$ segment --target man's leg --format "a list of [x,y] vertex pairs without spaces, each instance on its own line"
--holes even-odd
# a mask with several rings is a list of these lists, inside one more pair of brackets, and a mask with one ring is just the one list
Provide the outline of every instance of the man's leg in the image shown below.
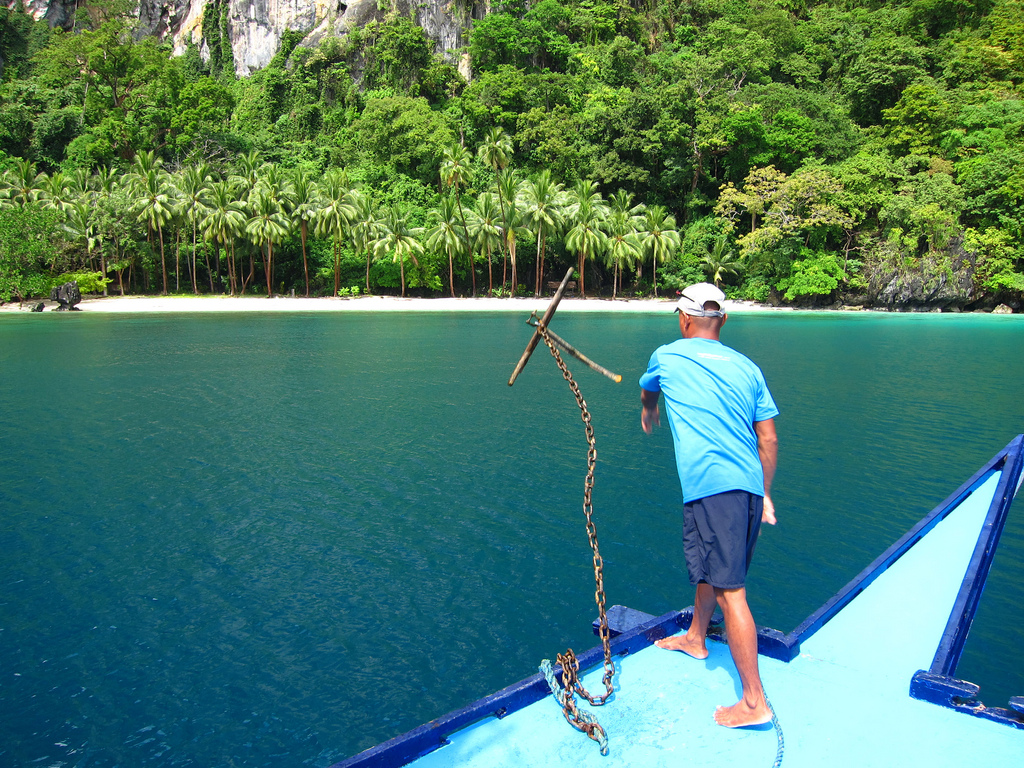
[[724,617],[729,648],[741,680],[743,698],[731,707],[719,707],[715,714],[716,723],[728,727],[738,727],[761,724],[771,721],[771,714],[765,701],[758,668],[756,627],[745,597],[745,587],[733,589],[723,589],[717,588],[713,590]]
[[656,641],[655,645],[664,649],[681,651],[697,659],[707,658],[708,654],[706,642],[707,629],[715,609],[716,601],[715,591],[707,582],[702,582],[697,585],[693,616],[689,629],[685,635],[676,635]]

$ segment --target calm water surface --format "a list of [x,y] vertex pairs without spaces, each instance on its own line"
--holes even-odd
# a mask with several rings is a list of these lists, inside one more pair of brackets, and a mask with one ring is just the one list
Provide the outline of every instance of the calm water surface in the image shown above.
[[[575,402],[543,348],[511,390],[505,383],[530,334],[524,314],[87,315],[0,316],[0,690],[0,765],[93,766],[328,765],[535,672],[539,659],[592,646],[593,584],[581,509],[587,447]],[[724,340],[759,361],[780,408],[781,460],[774,493],[781,523],[763,535],[749,585],[757,621],[788,632],[1024,428],[1024,317],[776,314],[730,317]],[[572,366],[593,413],[599,459],[594,500],[609,600],[658,614],[691,602],[679,551],[680,499],[667,428],[648,438],[639,431],[637,379],[654,347],[678,335],[671,315],[560,315],[553,329],[626,380],[619,385]],[[1017,501],[959,674],[982,685],[982,700],[994,705],[1023,692],[1024,505]]]

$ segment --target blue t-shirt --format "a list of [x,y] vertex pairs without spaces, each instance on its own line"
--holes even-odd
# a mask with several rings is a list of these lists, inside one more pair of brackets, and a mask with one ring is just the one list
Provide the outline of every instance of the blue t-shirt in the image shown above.
[[651,357],[647,372],[640,379],[640,387],[651,392],[662,392],[674,441],[676,461],[684,499],[688,502],[727,491],[740,490],[764,496],[763,470],[757,449],[757,439],[753,423],[773,418],[779,413],[759,368],[745,356],[713,339],[694,338],[678,340],[657,349]]

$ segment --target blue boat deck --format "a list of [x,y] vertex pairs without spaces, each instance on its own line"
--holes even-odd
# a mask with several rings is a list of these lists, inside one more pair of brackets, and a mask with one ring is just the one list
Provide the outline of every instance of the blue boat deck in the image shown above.
[[[1024,721],[996,722],[910,697],[911,681],[920,670],[934,670],[952,626],[964,623],[964,615],[953,621],[993,531],[994,510],[1001,504],[1003,516],[1020,483],[1021,440],[1010,445],[1012,461],[987,466],[924,520],[929,522],[903,539],[802,626],[805,634],[785,636],[781,644],[783,658],[791,647],[791,661],[760,655],[761,677],[785,735],[784,766],[898,766],[1018,765],[1024,758]],[[446,739],[440,747],[410,762],[385,744],[341,764],[383,766],[412,764],[420,768],[527,768],[535,766],[653,767],[726,760],[730,766],[771,766],[779,744],[772,726],[731,730],[716,725],[711,717],[717,705],[734,703],[739,695],[739,680],[725,643],[710,642],[708,659],[701,661],[648,644],[668,626],[672,632],[681,625],[661,617],[617,638],[613,648],[633,650],[616,658],[615,697],[604,707],[589,708],[608,733],[610,754],[602,757],[596,744],[567,724],[555,699],[549,695],[501,717],[489,716],[455,732],[445,731],[443,719],[423,727],[422,736]],[[582,676],[583,685],[590,691],[603,691],[599,663]],[[520,684],[521,694],[499,694],[491,711],[538,685],[533,678]],[[393,741],[416,744],[415,732]],[[1004,721],[1015,713],[999,712]],[[598,656],[588,651],[590,663]]]

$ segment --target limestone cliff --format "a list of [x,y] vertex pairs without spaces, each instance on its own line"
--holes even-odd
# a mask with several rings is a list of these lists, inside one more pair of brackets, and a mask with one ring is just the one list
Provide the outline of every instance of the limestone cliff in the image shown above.
[[[285,31],[303,33],[302,45],[314,47],[327,37],[343,35],[374,20],[382,20],[390,12],[410,15],[435,44],[435,50],[467,71],[459,51],[467,42],[467,32],[473,18],[481,18],[486,11],[486,0],[477,3],[471,0],[314,0],[140,0],[137,12],[140,35],[152,35],[172,42],[176,53],[183,53],[191,43],[198,46],[202,56],[208,56],[202,37],[205,13],[223,14],[223,25],[230,40],[237,75],[245,76],[267,65],[278,50]],[[74,22],[76,0],[24,0],[25,7],[38,19],[45,19],[52,25],[70,29]],[[18,0],[0,0],[12,7]]]

